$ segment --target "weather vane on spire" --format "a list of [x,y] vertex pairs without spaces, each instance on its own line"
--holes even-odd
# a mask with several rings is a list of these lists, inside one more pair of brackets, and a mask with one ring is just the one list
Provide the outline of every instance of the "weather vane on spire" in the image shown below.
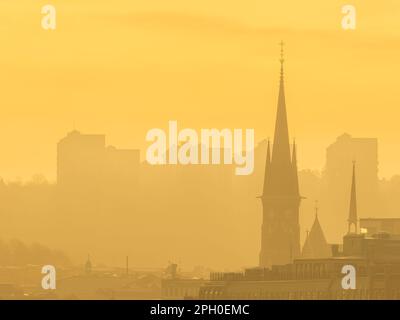
[[284,55],[284,51],[283,46],[284,48],[284,43],[282,40],[279,44],[281,48],[280,60],[281,68],[280,67],[281,71],[281,81],[283,81],[283,73],[284,73],[283,69]]

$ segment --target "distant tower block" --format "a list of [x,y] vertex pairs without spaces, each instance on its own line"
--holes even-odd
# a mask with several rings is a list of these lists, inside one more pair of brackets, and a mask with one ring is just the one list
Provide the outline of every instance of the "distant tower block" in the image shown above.
[[286,110],[284,87],[284,74],[283,65],[284,61],[283,52],[283,43],[281,43],[281,55],[280,62],[281,66],[280,75],[280,82],[274,139],[271,153],[269,141],[266,161],[263,193],[260,197],[262,201],[263,211],[263,221],[261,231],[261,250],[258,264],[262,267],[268,267],[272,265],[279,265],[291,263],[296,258],[300,256],[300,242],[299,209],[301,199],[298,182],[296,145],[294,143],[292,154],[290,148],[287,115]]
[[310,232],[307,232],[307,236],[302,250],[302,258],[313,259],[318,259],[327,258],[331,256],[331,250],[329,245],[327,242],[323,231],[318,218],[318,208],[316,205],[315,212],[315,219],[312,227]]

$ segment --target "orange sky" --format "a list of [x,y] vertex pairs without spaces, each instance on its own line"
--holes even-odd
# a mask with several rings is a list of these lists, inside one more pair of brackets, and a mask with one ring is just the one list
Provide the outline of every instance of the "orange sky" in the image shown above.
[[[320,168],[324,165],[325,148],[344,132],[361,137],[375,137],[379,139],[380,175],[387,177],[399,172],[400,153],[397,149],[400,133],[398,126],[400,99],[397,76],[400,72],[400,64],[396,61],[400,55],[400,2],[395,0],[371,1],[351,1],[357,10],[357,28],[354,32],[341,30],[341,6],[347,3],[335,0],[278,1],[256,0],[239,1],[217,0],[113,0],[57,0],[43,1],[21,0],[2,0],[0,4],[0,36],[2,43],[0,55],[0,144],[2,151],[0,159],[0,177],[29,179],[33,174],[43,173],[51,180],[55,179],[56,142],[75,126],[84,133],[107,133],[107,142],[121,148],[141,148],[144,156],[146,131],[156,127],[166,128],[169,120],[177,120],[180,127],[207,128],[255,128],[257,141],[272,135],[274,122],[279,76],[279,40],[286,41],[286,88],[290,133],[298,142],[300,168]],[[46,31],[41,28],[41,6],[49,3],[57,6],[57,31]]]

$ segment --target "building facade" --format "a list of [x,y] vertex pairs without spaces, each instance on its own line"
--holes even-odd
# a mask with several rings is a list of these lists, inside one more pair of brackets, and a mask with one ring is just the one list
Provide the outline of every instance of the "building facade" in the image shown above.
[[[241,299],[304,300],[327,300],[358,299],[362,300],[373,299],[400,299],[400,236],[381,237],[381,236],[370,237],[358,234],[349,234],[344,237],[343,251],[334,253],[335,255],[328,258],[318,259],[297,259],[291,264],[266,268],[257,268],[247,269],[243,272],[233,273],[211,273],[210,281],[200,288],[199,299]],[[356,288],[344,290],[341,283],[344,276],[341,269],[347,265],[353,265],[356,270]]]
[[[400,234],[391,234],[387,232],[379,232],[371,235],[367,233],[358,233],[357,223],[358,219],[356,190],[356,178],[355,163],[353,167],[348,217],[348,232],[343,238],[343,245],[341,251],[339,245],[331,245],[331,253],[327,256],[325,238],[318,220],[317,211],[313,229],[313,234],[309,234],[303,251],[304,255],[290,263],[247,269],[243,272],[231,273],[211,273],[210,281],[200,288],[199,299],[267,299],[298,300],[305,299],[309,300],[352,299],[400,299]],[[354,266],[356,280],[355,287],[350,289],[343,287],[342,282],[344,276],[343,267]],[[370,227],[373,222],[379,227],[376,221],[366,221]]]

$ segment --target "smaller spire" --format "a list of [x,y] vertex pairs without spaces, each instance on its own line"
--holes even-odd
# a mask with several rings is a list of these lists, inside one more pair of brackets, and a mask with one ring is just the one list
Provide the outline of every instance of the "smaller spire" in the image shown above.
[[356,170],[355,166],[356,164],[354,160],[353,162],[352,177],[351,189],[350,202],[349,214],[348,223],[348,231],[350,234],[351,228],[351,226],[354,225],[354,232],[357,233],[357,208],[356,187]]

